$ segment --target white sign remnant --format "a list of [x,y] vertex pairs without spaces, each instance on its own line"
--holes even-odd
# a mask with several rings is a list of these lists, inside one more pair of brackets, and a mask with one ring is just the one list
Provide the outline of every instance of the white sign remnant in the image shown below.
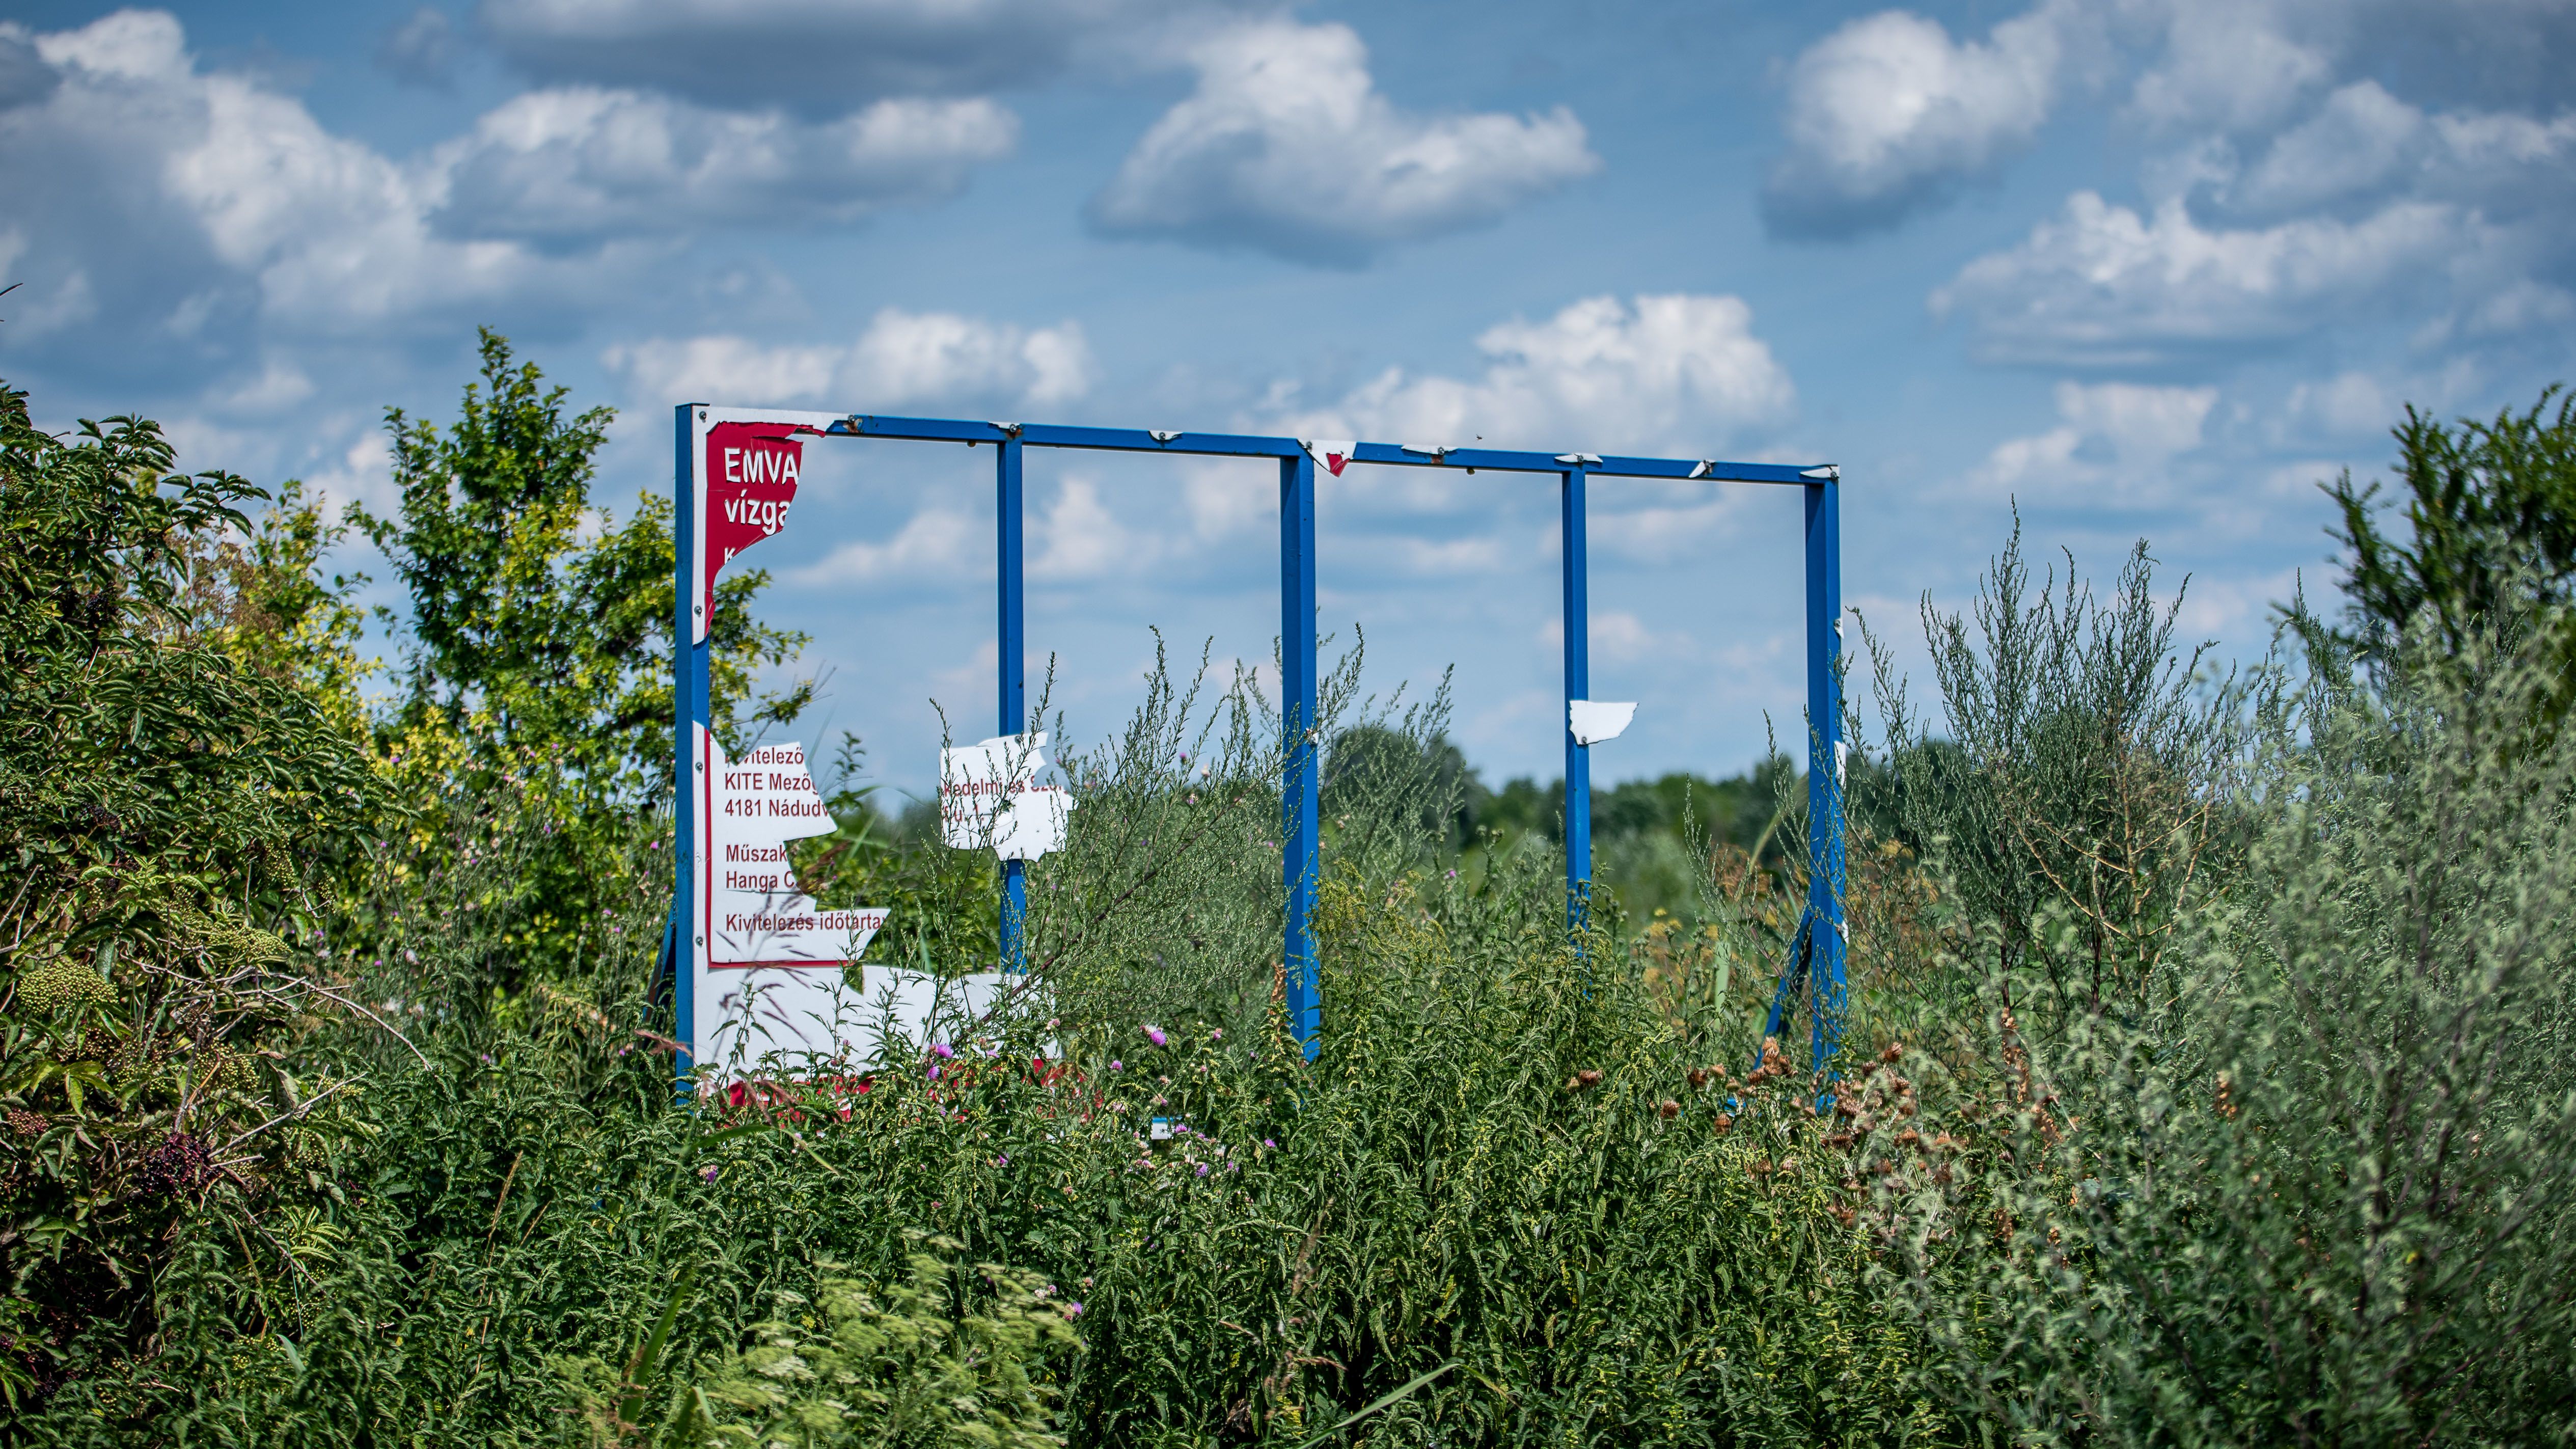
[[[835,828],[797,745],[767,747],[728,760],[707,727],[706,666],[700,663],[692,696],[683,667],[683,718],[692,720],[678,774],[688,806],[679,878],[686,904],[679,930],[687,1043],[691,1065],[723,1078],[760,1074],[759,1059],[774,1052],[792,1072],[806,1055],[866,1059],[881,1052],[957,1044],[976,1018],[1004,1001],[1003,977],[991,972],[944,980],[923,972],[874,966],[861,986],[853,967],[888,917],[883,909],[823,910],[800,890],[788,860],[788,842]],[[688,645],[703,648],[711,633],[718,577],[740,554],[785,530],[801,482],[805,445],[849,423],[841,414],[696,406],[683,410],[683,426],[694,429],[683,533]],[[1054,809],[1021,807],[1002,843],[1034,856],[1061,840],[1064,803]]]
[[970,849],[989,844],[1001,860],[1035,860],[1063,846],[1074,801],[1068,790],[1034,784],[1036,774],[1048,766],[1041,753],[1048,739],[1044,733],[990,738],[975,745],[942,750],[940,796],[943,841],[949,848]]
[[1634,702],[1602,702],[1586,700],[1573,700],[1568,703],[1570,728],[1578,743],[1586,746],[1616,738],[1621,734],[1632,720],[1637,707]]
[[1335,477],[1340,477],[1355,454],[1356,442],[1351,440],[1301,439],[1304,448],[1315,461]]
[[857,961],[889,913],[881,908],[823,910],[799,889],[788,860],[787,841],[831,832],[836,826],[816,789],[801,745],[761,746],[735,762],[701,725],[700,748],[707,767],[700,801],[709,842],[700,889],[708,949],[697,986],[695,1062],[709,1066],[768,1053],[833,1055],[853,1045],[861,994],[846,988],[842,968]]

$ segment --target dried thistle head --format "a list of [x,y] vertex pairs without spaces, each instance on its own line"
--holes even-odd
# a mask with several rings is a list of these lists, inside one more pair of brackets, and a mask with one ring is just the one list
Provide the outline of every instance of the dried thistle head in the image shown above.
[[1658,1109],[1659,1115],[1662,1119],[1668,1121],[1676,1117],[1680,1110],[1680,1105],[1675,1099],[1667,1098],[1661,1102]]

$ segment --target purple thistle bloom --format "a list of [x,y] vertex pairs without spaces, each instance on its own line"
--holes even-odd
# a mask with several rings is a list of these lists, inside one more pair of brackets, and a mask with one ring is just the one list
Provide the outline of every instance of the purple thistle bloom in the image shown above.
[[1123,1062],[1114,1058],[1109,1067],[1110,1071],[1119,1071],[1123,1070]]
[[1067,1305],[1067,1317],[1079,1316],[1084,1310],[1084,1305],[1078,1301],[1070,1301]]
[[952,1048],[944,1042],[934,1042],[931,1046],[931,1051],[943,1058],[953,1058],[955,1054]]
[[1273,1139],[1265,1138],[1262,1144],[1264,1148],[1275,1150],[1277,1145]]
[[1196,1170],[1196,1175],[1200,1177],[1206,1177],[1209,1173],[1210,1169],[1207,1164],[1201,1163]]
[[1150,1024],[1144,1027],[1144,1032],[1155,1046],[1160,1047],[1166,1044],[1167,1038],[1166,1033],[1158,1027]]

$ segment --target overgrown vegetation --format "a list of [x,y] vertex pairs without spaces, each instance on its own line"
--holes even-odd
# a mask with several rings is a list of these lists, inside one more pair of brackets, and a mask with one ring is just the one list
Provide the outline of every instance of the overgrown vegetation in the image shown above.
[[[1603,792],[1638,853],[1603,868],[1631,896],[1570,941],[1542,790],[1482,790],[1445,738],[1446,694],[1371,696],[1355,638],[1325,684],[1324,1042],[1309,1064],[1281,1031],[1277,712],[1250,683],[1159,662],[1134,720],[1062,766],[1083,800],[1070,845],[1030,870],[1032,986],[1004,1008],[862,1061],[781,1063],[677,1105],[658,952],[669,880],[656,699],[670,613],[667,517],[583,521],[599,428],[487,336],[484,378],[447,430],[393,417],[405,495],[398,518],[366,520],[415,604],[393,704],[366,706],[347,583],[320,574],[334,525],[290,489],[255,523],[242,479],[180,476],[151,425],[120,419],[56,440],[0,404],[1,857],[0,1442],[17,1443],[710,1445],[2528,1443],[2576,1437],[2570,946],[2576,943],[2576,744],[2555,727],[2564,564],[2483,533],[2505,585],[2465,601],[2440,580],[2382,630],[2360,553],[2350,618],[2293,617],[2281,654],[2227,675],[2185,645],[2142,548],[2104,594],[2003,553],[1965,617],[1926,607],[1938,711],[1923,718],[1884,669],[1882,724],[1855,773],[1847,1055],[1820,1078],[1759,1034],[1803,888],[1795,771]],[[898,908],[877,957],[954,973],[991,961],[990,869],[877,813],[854,740],[832,797],[840,831],[800,847],[806,878]],[[2462,518],[2532,492],[2570,429],[2534,414],[2473,469],[2442,472],[2459,435],[2413,419],[2400,467],[2463,480]],[[726,594],[727,729],[794,712],[743,687],[796,641],[757,625],[752,575]]]

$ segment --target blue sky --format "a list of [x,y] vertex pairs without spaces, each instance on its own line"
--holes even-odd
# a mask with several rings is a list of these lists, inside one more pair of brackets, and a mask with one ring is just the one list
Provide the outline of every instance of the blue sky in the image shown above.
[[[2319,478],[2383,472],[2401,404],[2486,414],[2567,375],[2576,301],[2576,5],[2559,0],[2150,0],[1922,7],[1474,3],[1272,6],[1213,0],[591,0],[138,8],[21,0],[0,38],[0,281],[0,370],[50,422],[130,410],[163,418],[192,466],[309,480],[337,500],[386,501],[383,408],[447,417],[487,322],[585,399],[622,409],[599,496],[667,490],[669,405],[678,400],[1841,463],[1848,600],[1919,660],[1918,597],[1958,604],[2020,509],[2030,541],[2104,578],[2133,538],[2151,538],[2167,587],[2191,576],[2184,628],[2241,656],[2261,649],[2273,601],[2332,580]],[[768,613],[812,632],[828,698],[802,732],[860,730],[886,778],[917,789],[932,775],[936,697],[967,735],[992,714],[989,453],[847,443],[818,449],[790,532],[750,557],[777,574]],[[1801,727],[1794,496],[1757,489],[1602,484],[1593,505],[1595,696],[1642,702],[1628,735],[1595,750],[1596,779],[1738,768]],[[1367,630],[1373,678],[1427,682],[1455,664],[1458,738],[1491,779],[1558,768],[1553,485],[1356,469],[1324,490],[1320,530],[1325,627]],[[1259,467],[1032,455],[1030,629],[1076,738],[1098,738],[1124,715],[1159,624],[1182,653],[1265,661],[1277,626],[1273,481]]]

